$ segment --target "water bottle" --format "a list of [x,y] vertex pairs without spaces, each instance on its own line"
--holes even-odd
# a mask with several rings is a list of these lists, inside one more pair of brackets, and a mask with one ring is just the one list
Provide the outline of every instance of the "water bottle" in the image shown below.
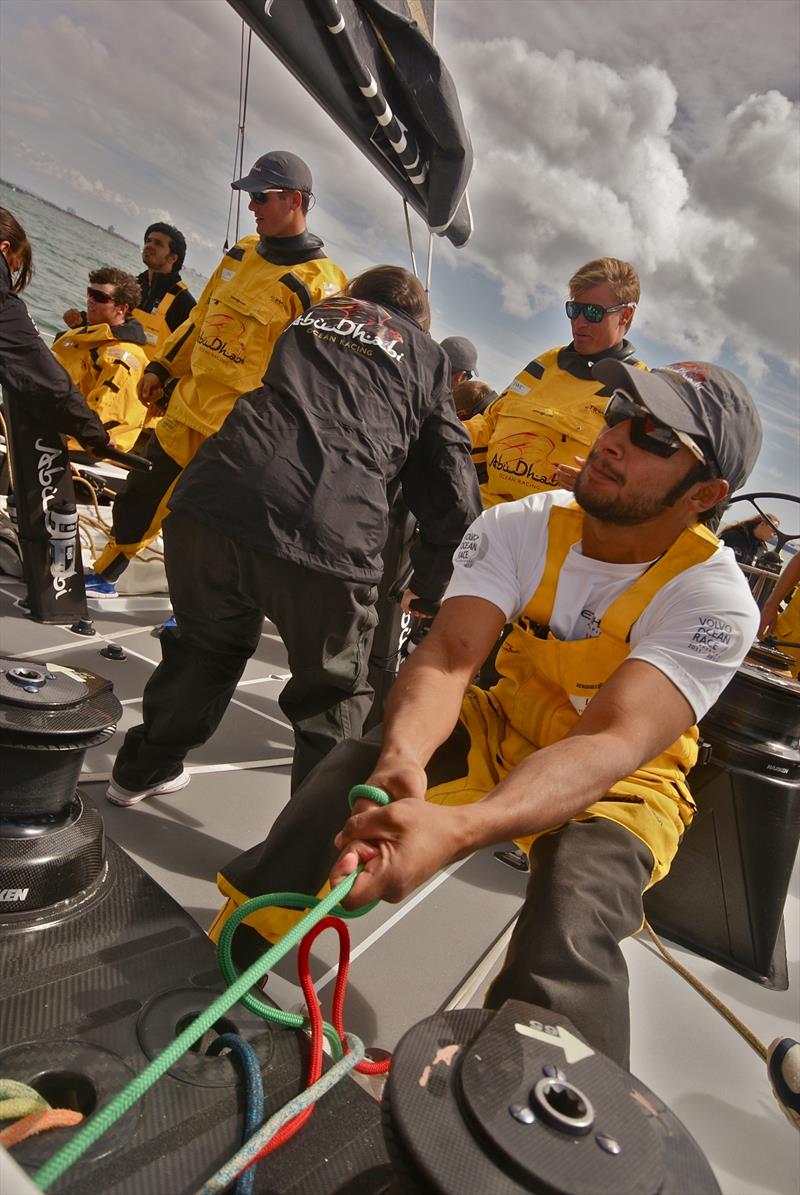
[[74,575],[76,560],[76,538],[78,526],[78,513],[74,503],[53,499],[48,504],[46,519],[46,528],[50,538],[51,554],[51,574],[57,578],[65,578]]

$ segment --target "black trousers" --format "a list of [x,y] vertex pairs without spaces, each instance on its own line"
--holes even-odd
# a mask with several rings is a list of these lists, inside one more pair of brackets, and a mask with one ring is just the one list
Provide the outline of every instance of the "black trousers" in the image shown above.
[[156,435],[152,434],[142,453],[152,464],[149,472],[131,471],[124,486],[116,496],[112,510],[112,527],[113,545],[107,546],[96,563],[96,569],[106,580],[116,582],[130,564],[132,549],[123,552],[117,545],[135,545],[136,552],[140,551],[155,537],[167,512],[166,502],[183,467],[162,448]]
[[[619,943],[639,930],[643,920],[642,893],[649,883],[653,862],[649,849],[628,830],[604,818],[569,823],[536,839],[531,852],[531,868],[526,897],[501,971],[488,992],[486,1006],[495,1009],[511,998],[527,1001],[566,1015],[591,1044],[627,1069],[629,1057],[628,971]],[[377,727],[363,739],[338,745],[308,777],[279,816],[265,841],[235,858],[221,870],[224,877],[247,897],[283,890],[315,893],[321,888],[337,855],[332,839],[348,818],[347,795],[352,785],[363,782],[374,768],[381,747],[382,727]],[[469,735],[460,723],[448,741],[434,754],[426,770],[430,787],[466,774]],[[236,962],[241,968],[263,953],[264,942],[252,928],[241,925],[234,939]]]
[[165,562],[177,628],[161,633],[162,661],[149,680],[143,695],[143,723],[128,732],[114,764],[114,778],[126,788],[140,789],[178,774],[187,752],[207,741],[219,725],[246,665],[258,645],[265,615],[273,621],[287,649],[291,677],[279,697],[279,705],[295,730],[295,748],[292,775],[293,788],[339,741],[359,735],[373,696],[367,678],[369,652],[376,620],[376,586],[347,582],[265,554],[221,535],[177,511],[164,524]]

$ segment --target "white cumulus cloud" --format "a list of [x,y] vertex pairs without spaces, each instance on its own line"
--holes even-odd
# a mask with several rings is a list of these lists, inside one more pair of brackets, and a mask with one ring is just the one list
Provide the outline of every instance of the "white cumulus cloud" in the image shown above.
[[617,69],[564,49],[550,56],[515,37],[482,42],[469,39],[453,45],[453,63],[459,78],[471,80],[461,93],[476,152],[476,165],[470,189],[477,230],[465,256],[499,281],[506,309],[523,317],[565,294],[567,279],[583,261],[599,255],[631,259],[642,277],[643,299],[637,321],[651,339],[711,358],[725,347],[736,355],[754,379],[764,376],[769,353],[798,368],[798,197],[800,193],[800,125],[797,105],[776,91],[750,96],[728,114],[715,141],[688,164],[681,164],[671,142],[678,101],[677,90],[665,70],[649,64]]

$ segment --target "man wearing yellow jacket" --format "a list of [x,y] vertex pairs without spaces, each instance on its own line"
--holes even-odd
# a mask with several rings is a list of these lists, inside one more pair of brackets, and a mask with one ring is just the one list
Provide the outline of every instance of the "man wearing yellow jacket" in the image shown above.
[[141,302],[134,314],[144,328],[147,343],[146,350],[151,360],[159,356],[162,348],[169,335],[188,319],[196,302],[180,275],[186,252],[186,241],[180,230],[164,222],[155,222],[145,230],[142,259],[147,268],[137,277],[142,293]]
[[[103,267],[90,272],[85,322],[60,335],[53,343],[53,352],[83,395],[88,405],[98,416],[119,449],[127,452],[133,448],[148,414],[138,398],[137,388],[148,362],[144,329],[130,314],[140,301],[140,288],[133,276],[113,267]],[[70,448],[79,449],[81,445],[70,439]]]
[[297,156],[281,149],[259,157],[249,174],[233,183],[233,188],[250,192],[250,210],[255,214],[257,236],[245,237],[225,253],[189,318],[166,341],[159,356],[148,365],[140,391],[142,401],[154,409],[170,379],[178,380],[146,454],[153,465],[150,473],[133,473],[113,506],[113,536],[86,579],[87,593],[114,594],[114,583],[130,561],[159,531],[174,484],[201,444],[219,429],[239,396],[259,387],[278,337],[288,324],[319,300],[342,289],[347,280],[338,266],[326,256],[320,239],[307,232],[306,217],[313,187],[310,168]]
[[[728,493],[745,483],[761,447],[761,422],[744,384],[727,370],[702,362],[685,362],[649,372],[612,360],[595,365],[594,377],[606,385],[604,425],[572,494],[555,490],[496,505],[473,522],[455,555],[453,577],[431,632],[400,670],[387,704],[384,727],[335,747],[299,787],[264,841],[225,865],[217,881],[227,903],[211,930],[212,938],[245,898],[278,891],[314,892],[363,866],[346,903],[355,908],[373,899],[401,900],[437,870],[490,844],[515,838],[530,852],[531,879],[505,961],[486,998],[490,1008],[515,998],[560,1011],[599,1049],[627,1068],[629,1042],[626,964],[619,943],[642,927],[642,892],[666,874],[695,808],[686,776],[697,758],[698,722],[736,671],[758,628],[758,610],[735,558],[703,524]],[[274,908],[254,912],[235,930],[233,955],[240,966],[300,914]],[[514,624],[496,660],[500,680],[488,693],[470,683],[506,620]],[[347,821],[347,791],[363,782],[391,797],[385,809],[361,798]]]
[[625,339],[641,294],[638,275],[630,263],[614,258],[599,258],[586,263],[570,278],[567,311],[572,330],[572,341],[568,345],[548,350],[527,364],[489,409],[464,423],[473,443],[473,460],[477,468],[484,507],[557,487],[559,483],[556,470],[559,465],[574,466],[576,456],[584,457],[602,427],[603,402],[597,399],[601,388],[591,369],[597,361],[612,359],[647,368],[635,359],[633,346]]

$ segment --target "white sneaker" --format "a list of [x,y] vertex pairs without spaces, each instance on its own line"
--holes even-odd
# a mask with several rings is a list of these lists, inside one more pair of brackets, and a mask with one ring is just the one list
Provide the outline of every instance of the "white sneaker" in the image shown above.
[[142,790],[128,790],[112,780],[109,784],[105,794],[107,800],[116,805],[126,807],[132,806],[153,795],[160,795],[175,792],[185,787],[190,781],[190,773],[182,769],[178,775],[172,778],[152,785]]

